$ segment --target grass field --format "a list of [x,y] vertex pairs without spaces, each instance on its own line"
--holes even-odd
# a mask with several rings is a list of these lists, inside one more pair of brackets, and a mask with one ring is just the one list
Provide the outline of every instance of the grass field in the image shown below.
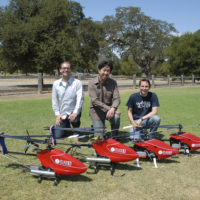
[[[37,179],[26,173],[23,172],[23,167],[0,156],[0,200],[14,200],[18,199],[23,200],[62,200],[76,200],[80,199],[87,200],[118,200],[141,199],[175,199],[179,200],[198,199],[200,195],[200,150],[193,153],[191,157],[181,154],[176,158],[172,158],[158,162],[158,169],[153,168],[153,163],[145,160],[141,160],[141,168],[137,168],[135,162],[117,164],[114,176],[111,176],[108,168],[103,168],[95,175],[92,168],[88,168],[87,172],[78,176],[72,176],[62,179],[57,187],[53,187],[53,180],[43,180],[41,184],[37,184]],[[48,126],[55,123],[55,118],[51,108],[51,99],[18,100],[0,101],[0,130],[10,135],[26,135],[26,128],[32,135],[37,134],[48,134],[48,132],[43,130],[43,126]],[[190,88],[170,88],[158,89],[152,90],[158,94],[160,103],[159,114],[162,120],[161,124],[176,124],[181,123],[186,128],[182,129],[200,136],[200,127],[194,126],[200,123],[200,108],[199,104],[200,100],[200,87],[192,87]],[[134,91],[124,91],[120,93],[121,97],[121,103],[120,107],[121,113],[121,127],[129,125],[127,114],[127,109],[125,105],[130,95]],[[89,99],[86,95],[83,108],[82,121],[81,127],[87,127],[91,125],[89,114]],[[23,151],[22,147],[26,142],[6,139],[6,142],[9,150]],[[25,164],[39,164],[39,162],[35,157],[21,156],[14,156],[13,159],[18,158]],[[89,155],[95,152],[91,149],[85,149],[81,148],[78,152]],[[162,136],[167,139],[171,132],[162,132]]]

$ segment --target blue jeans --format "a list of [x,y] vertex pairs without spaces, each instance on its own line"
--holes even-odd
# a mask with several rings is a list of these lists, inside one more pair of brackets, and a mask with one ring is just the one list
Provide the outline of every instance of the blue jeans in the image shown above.
[[[73,122],[70,122],[67,115],[66,119],[62,120],[61,121],[60,125],[56,125],[55,134],[56,139],[63,138],[63,137],[67,137],[73,134],[73,132],[72,131],[62,130],[61,129],[64,128],[71,128],[71,124],[73,128],[79,128],[81,123],[80,121],[81,113],[80,114],[79,113]],[[60,129],[58,128],[62,128]]]
[[[105,120],[96,120],[92,119],[93,129],[94,127],[95,132],[94,137],[102,136],[103,133],[105,129]],[[114,117],[108,120],[110,122],[112,133],[112,135],[117,135],[119,127],[120,127],[120,115],[119,115],[115,113]]]
[[[129,132],[131,139],[135,140],[144,139],[144,135],[143,128],[148,129],[150,129],[150,131],[147,135],[148,139],[156,138],[155,137],[155,133],[157,130],[160,124],[160,117],[157,115],[156,115],[149,117],[149,118],[142,121],[140,125],[143,127],[141,128],[136,128],[136,130],[135,130],[132,128],[130,128],[130,132]],[[134,121],[137,122],[137,120]]]

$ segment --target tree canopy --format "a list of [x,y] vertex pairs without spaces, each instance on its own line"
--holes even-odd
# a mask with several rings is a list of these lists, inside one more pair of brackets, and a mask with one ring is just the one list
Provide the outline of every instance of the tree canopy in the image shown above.
[[0,26],[1,56],[7,64],[7,68],[9,72],[13,72],[19,70],[26,73],[33,72],[43,72],[52,73],[54,69],[56,69],[62,61],[67,60],[71,62],[74,67],[78,69],[82,68],[82,70],[86,69],[90,63],[93,65],[98,54],[98,42],[101,29],[92,20],[85,18],[80,4],[72,1],[64,0],[11,0],[9,6],[0,9]]
[[25,73],[36,72],[45,72],[49,74],[53,73],[55,69],[59,69],[59,64],[63,61],[70,61],[73,67],[73,71],[86,72],[92,72],[97,70],[96,66],[98,61],[106,58],[114,62],[113,74],[124,74],[129,75],[142,73],[148,76],[152,71],[156,72],[187,75],[192,74],[200,74],[200,32],[193,33],[187,33],[181,36],[173,36],[176,31],[173,25],[164,21],[153,19],[142,12],[140,8],[134,7],[117,7],[115,15],[109,16],[105,16],[101,22],[95,22],[90,18],[85,18],[81,5],[75,1],[65,0],[10,0],[9,6],[4,7],[0,7],[0,69],[11,73],[18,71]]
[[153,67],[163,61],[163,53],[164,49],[170,44],[170,38],[172,33],[176,31],[172,24],[168,24],[168,23],[160,20],[156,20],[149,17],[145,15],[140,10],[140,8],[134,7],[118,7],[116,10],[115,16],[108,16],[104,17],[103,22],[104,28],[105,26],[107,48],[108,47],[116,51],[123,60],[127,60],[130,56],[137,65],[141,67],[143,74],[149,75]]
[[192,75],[190,74],[200,75],[200,31],[198,31],[194,33],[185,33],[184,35],[180,36],[174,37],[171,44],[166,50],[165,54],[168,60],[168,61],[170,68],[169,68],[171,73],[177,75]]

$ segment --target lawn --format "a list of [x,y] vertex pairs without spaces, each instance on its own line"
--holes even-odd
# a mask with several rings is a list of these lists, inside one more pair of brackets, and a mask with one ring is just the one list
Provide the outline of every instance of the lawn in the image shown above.
[[[37,179],[26,173],[23,172],[23,167],[5,158],[0,157],[0,199],[5,200],[23,199],[26,200],[52,200],[56,199],[77,200],[79,199],[88,200],[92,199],[97,200],[118,200],[141,199],[198,199],[200,195],[200,156],[199,151],[193,153],[191,157],[181,154],[176,158],[172,158],[158,162],[158,169],[153,168],[153,163],[145,160],[141,160],[141,168],[137,168],[135,162],[122,163],[117,165],[114,176],[111,176],[108,168],[103,168],[95,175],[92,168],[88,168],[87,172],[78,176],[72,176],[62,179],[57,187],[53,187],[53,180],[43,180],[41,184],[37,184]],[[32,99],[0,101],[0,130],[10,135],[25,135],[27,129],[31,135],[45,134],[49,133],[42,128],[55,123],[55,118],[51,106],[51,99]],[[200,100],[200,87],[191,87],[189,88],[170,88],[154,89],[153,91],[157,93],[160,102],[159,115],[161,118],[161,124],[177,124],[181,123],[184,127],[184,130],[200,136],[200,127],[196,126],[200,123],[200,108],[199,104]],[[129,125],[127,114],[127,109],[125,105],[129,97],[134,91],[120,91],[121,99],[121,103],[120,107],[121,113],[121,127]],[[87,127],[91,125],[89,114],[89,99],[86,94],[83,110],[81,127]],[[5,139],[9,150],[23,151],[22,147],[26,142],[7,139]],[[39,164],[38,158],[25,156],[14,156],[12,159],[18,158],[23,164]],[[77,152],[84,154],[92,155],[95,152],[91,149],[82,149]],[[166,131],[161,133],[164,138],[168,138],[170,132]]]

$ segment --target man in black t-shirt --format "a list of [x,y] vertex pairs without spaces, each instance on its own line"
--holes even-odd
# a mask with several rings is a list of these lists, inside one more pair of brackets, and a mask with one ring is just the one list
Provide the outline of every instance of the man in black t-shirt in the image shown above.
[[[138,125],[146,128],[150,128],[151,135],[149,135],[149,138],[153,138],[154,136],[153,132],[155,132],[160,124],[160,118],[157,114],[159,105],[159,102],[156,94],[151,92],[149,92],[151,85],[149,80],[145,78],[144,78],[140,80],[139,84],[140,92],[132,94],[129,99],[126,105],[128,106],[128,116],[133,128],[131,131],[133,133]],[[141,134],[137,132],[137,139],[141,138]]]

